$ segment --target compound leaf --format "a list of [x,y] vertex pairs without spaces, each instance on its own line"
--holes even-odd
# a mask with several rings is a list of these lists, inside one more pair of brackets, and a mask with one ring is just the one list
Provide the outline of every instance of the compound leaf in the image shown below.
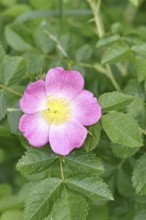
[[102,117],[102,124],[105,131],[110,139],[113,143],[122,144],[128,147],[132,147],[135,148],[139,147],[143,145],[142,138],[140,133],[138,124],[137,123],[133,118],[126,114],[119,112],[112,112],[114,113],[110,113]]
[[95,174],[102,174],[104,172],[104,168],[102,164],[100,159],[96,158],[95,155],[91,154],[83,153],[78,153],[74,152],[65,157],[65,163],[72,171],[77,172],[83,172]]
[[24,220],[41,220],[45,218],[49,213],[51,210],[56,200],[59,196],[61,191],[61,186],[62,182],[61,179],[55,178],[48,178],[41,181],[41,182],[36,184],[32,189],[27,200],[26,199],[26,204],[24,212]]
[[88,175],[78,173],[78,174],[73,175],[69,177],[68,178],[66,181],[67,186],[74,190],[75,190],[90,198],[90,199],[98,201],[99,200],[113,200],[113,199],[112,195],[107,186],[103,181],[102,179],[97,176],[90,175],[86,176]]
[[19,171],[23,174],[28,175],[34,173],[38,173],[48,168],[58,159],[57,155],[50,152],[51,153],[46,152],[42,150],[32,148],[31,147],[19,161],[16,167],[18,171]]
[[133,185],[136,190],[136,192],[142,194],[146,195],[146,154],[144,154],[144,155],[140,157],[137,161],[136,165],[133,172],[132,181]]
[[86,218],[88,211],[88,204],[84,197],[81,195],[76,194],[67,190],[65,190],[65,191],[61,197],[57,200],[52,210],[51,216],[53,220],[74,220],[78,219],[82,220],[86,220]]
[[126,95],[120,92],[108,92],[110,93],[105,93],[100,96],[98,100],[100,105],[101,105],[103,113],[104,112],[115,110],[118,110],[124,108],[128,105],[133,101],[133,97],[129,95]]

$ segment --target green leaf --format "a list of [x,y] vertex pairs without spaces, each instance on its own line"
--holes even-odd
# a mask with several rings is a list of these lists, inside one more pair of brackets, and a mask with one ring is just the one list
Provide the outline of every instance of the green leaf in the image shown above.
[[6,95],[1,89],[0,94],[0,120],[1,120],[5,117],[7,110],[7,100]]
[[116,22],[112,24],[111,27],[111,32],[114,34],[119,34],[123,33],[123,24],[119,22]]
[[133,118],[126,114],[118,112],[112,112],[114,113],[110,113],[102,117],[102,124],[105,131],[112,142],[115,143],[127,146],[128,147],[136,148],[141,146],[143,145],[142,138],[140,133],[138,124],[137,123]]
[[42,71],[45,67],[46,66],[46,62],[44,54],[41,54],[41,53],[34,50],[31,50],[23,54],[24,59],[27,61],[28,65],[29,72],[33,74],[38,74],[39,72],[43,72]]
[[99,103],[102,108],[103,113],[104,112],[116,110],[122,109],[126,107],[128,105],[133,101],[133,97],[129,95],[126,95],[120,92],[108,92],[110,93],[105,93],[100,96],[98,100]]
[[90,45],[86,44],[87,45],[84,45],[77,50],[75,56],[76,60],[79,61],[87,61],[91,58],[92,54],[93,50],[92,52],[92,47]]
[[128,34],[124,36],[123,35],[123,40],[129,44],[129,46],[137,45],[143,43],[143,40],[140,38],[139,37],[136,33],[130,33]]
[[50,152],[45,152],[45,151],[33,148],[29,148],[29,149],[25,154],[19,161],[16,167],[18,171],[20,171],[22,174],[27,175],[34,173],[38,173],[44,170],[45,170],[50,167],[54,163],[57,161],[58,157],[57,155]]
[[16,4],[12,6],[5,10],[4,9],[3,15],[5,16],[16,17],[24,13],[29,12],[31,11],[30,7],[25,4]]
[[45,0],[40,0],[42,1],[38,0],[32,0],[30,1],[33,7],[37,9],[45,9],[45,10],[50,8],[52,4],[51,1]]
[[126,146],[118,144],[116,144],[112,143],[111,145],[113,154],[118,158],[122,158],[123,159],[133,156],[139,149],[139,147],[137,148],[133,148]]
[[131,94],[129,95],[136,96],[141,96],[139,97],[144,98],[143,89],[140,83],[138,83],[137,79],[133,79],[135,78],[131,79],[127,82],[127,83],[124,89],[124,93]]
[[52,210],[51,216],[53,220],[75,220],[79,219],[80,220],[85,220],[88,212],[88,204],[84,197],[80,195],[78,195],[74,193],[67,190],[66,189],[62,196],[56,202]]
[[94,203],[90,203],[89,206],[89,214],[88,212],[87,220],[91,220],[91,216],[92,216],[92,220],[109,220],[109,209],[107,205],[105,203],[105,205],[101,203],[102,204],[98,204],[98,205]]
[[127,109],[127,113],[132,117],[136,118],[136,119],[140,125],[140,127],[145,129],[146,121],[146,112],[144,100],[140,97],[139,96],[135,96],[135,98],[133,102],[129,105]]
[[97,176],[89,175],[88,176],[84,174],[78,173],[79,174],[75,174],[67,178],[66,182],[67,186],[76,191],[77,191],[82,194],[90,198],[90,199],[98,201],[99,200],[113,200],[113,199],[112,195],[107,186],[103,181],[102,179]]
[[17,102],[16,104],[12,106],[12,112],[11,110],[10,112],[11,109],[9,109],[8,117],[7,118],[9,127],[12,134],[18,135],[19,133],[18,125],[19,123],[20,117],[22,114],[20,108],[19,110],[19,105]]
[[5,52],[3,47],[0,43],[0,63],[1,65],[3,61],[5,56]]
[[101,63],[104,64],[111,63],[115,63],[121,61],[129,55],[129,50],[130,52],[128,45],[124,43],[118,43],[120,44],[113,45],[106,50],[102,57]]
[[19,133],[18,126],[20,117],[22,113],[20,112],[22,111],[17,110],[19,111],[12,111],[8,113],[8,119],[7,117],[8,121],[9,127],[12,134],[18,135]]
[[79,172],[95,174],[102,174],[104,172],[104,168],[102,164],[100,159],[96,158],[95,155],[91,154],[74,152],[65,157],[65,165],[66,165],[74,172]]
[[119,169],[117,173],[116,180],[117,188],[120,194],[126,197],[130,197],[133,196],[134,192],[134,190],[132,186],[131,179],[131,177],[129,173],[122,169]]
[[145,56],[146,54],[146,43],[144,43],[142,44],[133,46],[131,49],[135,52],[137,53]]
[[139,114],[142,115],[142,111],[144,111],[144,100],[139,96],[135,96],[133,101],[127,108],[127,113],[133,117],[137,117]]
[[10,0],[4,1],[6,0],[0,0],[0,4],[4,6],[5,7],[9,7],[17,2],[17,0]]
[[5,212],[1,215],[1,220],[8,220],[12,219],[17,220],[23,220],[23,212],[19,210],[13,210]]
[[11,195],[12,191],[12,189],[10,185],[8,184],[0,184],[0,199],[8,196]]
[[54,48],[55,45],[54,41],[53,41],[49,38],[47,33],[45,32],[43,27],[40,27],[36,28],[36,29],[34,33],[34,38],[36,46],[44,53],[46,54],[51,52]]
[[11,135],[9,130],[8,128],[1,125],[0,126],[0,148],[7,152],[9,152],[9,157],[12,158],[10,157],[16,158],[16,156],[21,155],[24,151],[24,150],[21,146],[21,144],[19,140],[15,135]]
[[44,219],[45,220],[52,220],[51,215],[51,214]]
[[38,180],[36,181],[26,182],[21,188],[18,194],[18,197],[20,201],[25,202],[27,199],[31,190],[37,182],[38,181],[40,180]]
[[106,36],[98,41],[96,45],[97,48],[109,45],[116,42],[116,41],[120,40],[120,36],[117,34],[113,35]]
[[133,219],[134,220],[145,220],[146,218],[146,210],[142,210],[137,214],[136,215]]
[[26,199],[26,204],[24,212],[24,220],[41,220],[47,216],[51,210],[56,200],[59,196],[60,195],[62,182],[61,179],[55,178],[48,178],[46,179],[41,181],[41,182],[36,184],[32,189],[32,190],[29,195],[27,201]]
[[88,127],[88,134],[86,139],[84,143],[84,146],[87,152],[89,152],[95,149],[99,141],[101,132],[101,127],[99,122],[93,125]]
[[142,195],[146,195],[146,154],[143,155],[137,160],[136,165],[133,172],[132,180],[133,186],[136,190],[136,192]]
[[146,79],[146,59],[143,57],[139,56],[135,56],[134,63],[136,68],[138,79],[139,83],[140,82]]
[[4,84],[7,85],[12,85],[18,83],[23,79],[27,72],[27,64],[25,60],[21,57],[6,57],[3,63],[2,68],[2,79]]
[[30,43],[28,42],[26,37],[21,34],[20,33],[20,29],[19,32],[15,30],[16,29],[10,26],[6,26],[5,31],[5,37],[8,44],[14,49],[21,52],[24,51],[26,51],[32,49],[32,47]]
[[22,208],[22,204],[23,205],[21,201],[18,201],[20,200],[16,197],[18,196],[16,196],[11,195],[7,197],[0,200],[0,213],[5,211],[8,210],[20,208]]

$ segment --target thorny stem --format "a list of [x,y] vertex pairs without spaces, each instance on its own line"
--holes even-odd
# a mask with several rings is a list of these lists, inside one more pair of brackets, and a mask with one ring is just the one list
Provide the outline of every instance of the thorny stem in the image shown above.
[[63,157],[60,157],[60,168],[62,181],[64,182],[65,180],[63,169],[63,162],[62,164],[63,160]]
[[[90,6],[93,13],[96,26],[97,31],[99,38],[102,38],[104,35],[105,34],[104,27],[101,14],[100,13],[101,0],[98,0],[98,2],[96,5],[93,0],[87,0]],[[110,65],[107,64],[106,67],[106,76],[110,79],[112,84],[113,84],[114,88],[119,91],[120,89],[120,88],[113,75],[111,70]]]
[[22,96],[22,94],[4,85],[0,84],[0,88],[4,89],[16,95],[21,96]]
[[[88,63],[80,62],[73,60],[69,59],[69,60],[65,58],[60,59],[64,62],[65,62],[70,66],[74,64],[77,65],[88,68],[92,68],[91,69],[93,68],[98,71],[101,72],[101,73],[106,75],[106,68],[105,68],[98,64],[97,63],[93,64]],[[44,56],[48,59],[56,60],[57,58],[56,56],[48,55]]]
[[87,0],[91,8],[92,12],[94,16],[94,19],[97,31],[99,38],[102,38],[103,37],[105,33],[103,25],[102,18],[100,12],[100,10],[101,0],[98,0],[97,6],[93,1],[94,0]]
[[50,39],[54,41],[56,43],[57,47],[63,55],[64,57],[68,57],[68,54],[67,53],[61,45],[58,39],[47,30],[45,28],[44,31],[43,29],[44,33],[46,33]]

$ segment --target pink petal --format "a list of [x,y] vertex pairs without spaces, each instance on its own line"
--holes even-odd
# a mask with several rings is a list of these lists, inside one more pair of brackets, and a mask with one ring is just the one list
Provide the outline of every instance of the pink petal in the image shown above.
[[59,67],[55,68],[53,68],[49,70],[46,76],[46,89],[47,95],[53,95],[55,94],[67,97],[70,99],[71,99],[78,95],[81,91],[84,85],[84,80],[82,76],[79,72],[71,70],[66,71],[65,72],[63,68]]
[[28,85],[25,91],[23,96],[20,101],[20,107],[24,113],[29,114],[33,114],[46,109],[47,97],[45,90],[45,82],[43,80],[39,80],[37,81],[32,83]]
[[80,122],[82,124],[86,126],[88,126],[94,124],[100,119],[102,114],[101,112],[101,108],[97,101],[97,100],[93,95],[92,93],[86,90],[83,90],[73,101],[72,99],[73,111],[73,118]]
[[25,114],[20,118],[19,125],[19,129],[22,133],[23,132],[24,137],[27,138],[27,139],[32,146],[36,147],[40,147],[48,143],[49,141],[49,131],[50,127],[48,123],[44,120],[43,116],[40,115],[42,114],[38,114],[30,115]]
[[59,125],[51,124],[50,129],[49,137],[50,143],[52,150],[58,154],[62,155],[66,155],[75,148],[77,148],[81,147],[84,142],[87,135],[87,129],[79,123],[76,121],[69,121],[71,122],[67,122],[61,125]]

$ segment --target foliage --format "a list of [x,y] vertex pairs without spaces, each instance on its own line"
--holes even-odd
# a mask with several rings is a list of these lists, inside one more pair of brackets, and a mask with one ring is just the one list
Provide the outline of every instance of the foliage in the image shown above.
[[[105,220],[141,220],[146,218],[146,156],[145,151],[146,137],[146,25],[145,16],[146,2],[142,0],[126,0],[122,1],[110,0],[101,1],[97,0],[76,1],[57,0],[53,1],[43,0],[0,0],[0,120],[0,220],[52,220],[94,220],[98,219]],[[44,77],[47,70],[55,66],[62,66],[66,69],[74,69],[80,71],[85,79],[85,88],[93,92],[102,108],[102,118],[97,124],[88,127],[88,136],[82,148],[75,150],[65,157],[59,156],[51,151],[49,145],[39,148],[32,148],[19,131],[18,125],[21,114],[19,102],[24,90],[29,83]]]

